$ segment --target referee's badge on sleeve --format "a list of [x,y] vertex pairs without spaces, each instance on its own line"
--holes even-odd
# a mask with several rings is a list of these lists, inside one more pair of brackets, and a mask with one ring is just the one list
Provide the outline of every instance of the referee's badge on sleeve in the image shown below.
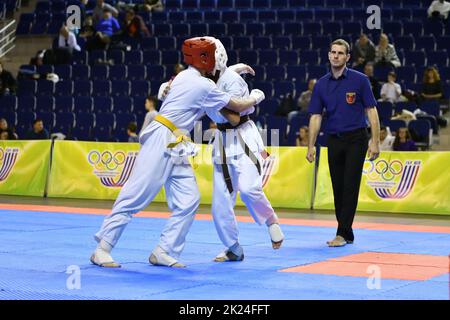
[[354,92],[347,92],[346,95],[346,100],[348,104],[354,104],[356,100],[356,93]]

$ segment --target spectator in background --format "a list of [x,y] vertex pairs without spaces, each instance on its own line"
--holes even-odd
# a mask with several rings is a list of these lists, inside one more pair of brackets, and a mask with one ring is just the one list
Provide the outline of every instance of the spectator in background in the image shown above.
[[145,108],[147,112],[145,116],[144,122],[143,124],[140,132],[144,132],[142,131],[153,121],[154,117],[158,114],[157,110],[157,106],[158,102],[157,98],[152,96],[148,96],[145,101]]
[[370,40],[366,34],[362,33],[359,38],[356,42],[353,49],[353,60],[354,58],[353,67],[357,68],[365,66],[367,62],[373,62],[375,59],[375,46],[371,40]]
[[119,13],[119,11],[111,5],[104,2],[104,0],[97,0],[96,2],[96,6],[93,10],[92,16],[93,16],[94,25],[101,21],[100,20],[104,19],[104,11],[105,9],[109,11],[114,17],[118,17]]
[[443,97],[443,90],[442,85],[438,71],[435,67],[428,67],[424,73],[422,86],[421,99],[424,100],[437,100]]
[[385,33],[381,33],[379,43],[376,47],[375,58],[375,63],[376,63],[375,67],[380,66],[390,66],[395,68],[401,66],[400,60],[398,57],[394,46],[391,43],[390,45],[388,37]]
[[139,8],[138,11],[155,12],[160,12],[164,10],[164,7],[162,2],[160,1],[162,0],[144,0],[143,4],[139,5],[138,8]]
[[401,127],[398,131],[395,138],[393,145],[393,150],[396,151],[417,151],[417,147],[412,139],[408,129],[405,127]]
[[396,76],[395,72],[389,72],[388,75],[388,82],[384,83],[381,89],[380,95],[381,97],[381,101],[387,101],[393,103],[399,102],[400,101],[406,101],[406,100],[402,95],[402,90],[400,84],[396,83]]
[[98,23],[95,28],[96,30],[95,36],[88,41],[86,47],[87,45],[88,50],[101,49],[106,49],[109,45],[111,41],[112,36],[120,30],[120,26],[116,18],[113,17],[109,9],[104,9],[103,13],[103,17]]
[[435,0],[437,1],[433,1],[427,11],[429,19],[430,18],[431,18],[447,20],[450,10],[450,2],[442,0]]
[[94,27],[94,24],[92,16],[87,16],[84,21],[83,24],[83,25],[80,31],[80,35],[78,36],[85,38],[85,39],[89,39],[94,36],[96,31]]
[[393,145],[395,138],[387,129],[385,126],[381,126],[380,129],[380,150],[383,151],[392,151],[393,149]]
[[368,76],[371,86],[372,91],[374,95],[377,100],[380,99],[380,91],[381,89],[379,81],[374,77],[374,66],[372,62],[367,62],[364,68],[364,73],[367,77]]
[[139,137],[137,134],[137,124],[134,122],[130,122],[127,128],[127,133],[129,137],[128,140],[128,142],[133,143],[139,142]]
[[310,79],[308,82],[308,87],[306,91],[302,92],[300,96],[297,101],[297,106],[301,112],[306,112],[310,102],[313,90],[314,87],[317,81],[316,79]]
[[48,139],[50,138],[49,133],[44,127],[44,125],[42,119],[35,119],[33,123],[33,129],[28,132],[26,136],[26,140],[43,140]]
[[2,140],[17,140],[18,138],[17,134],[13,130],[8,127],[8,123],[6,119],[5,118],[1,118],[0,121],[0,135],[2,135],[1,141]]
[[17,84],[16,80],[12,74],[12,73],[4,69],[4,65],[0,60],[0,96],[15,94],[17,86]]
[[151,35],[142,17],[136,14],[133,9],[128,9],[125,16],[123,28],[123,36],[126,37],[136,38],[147,37]]
[[73,51],[73,50],[80,51],[81,51],[81,47],[77,44],[77,40],[75,34],[69,31],[68,27],[65,25],[61,27],[58,40],[58,47],[67,49],[72,55]]
[[297,135],[296,142],[296,146],[308,146],[309,136],[309,130],[307,126],[302,126],[299,131]]
[[43,57],[44,59],[45,50],[39,50],[34,57],[31,58],[29,64],[37,67],[38,66],[43,65]]

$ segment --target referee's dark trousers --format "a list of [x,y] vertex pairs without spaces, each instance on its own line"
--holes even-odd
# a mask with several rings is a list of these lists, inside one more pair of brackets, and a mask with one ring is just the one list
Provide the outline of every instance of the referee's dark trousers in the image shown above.
[[338,134],[330,134],[328,141],[328,160],[333,189],[335,209],[338,224],[337,235],[341,236],[348,241],[354,241],[354,236],[352,226],[358,202],[359,191],[363,167],[368,147],[368,133],[366,127],[352,131]]

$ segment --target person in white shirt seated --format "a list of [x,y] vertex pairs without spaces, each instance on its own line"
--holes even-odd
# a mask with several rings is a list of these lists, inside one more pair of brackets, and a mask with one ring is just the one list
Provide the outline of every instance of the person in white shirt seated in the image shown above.
[[75,34],[71,32],[70,31],[67,26],[66,27],[65,25],[61,27],[59,34],[58,43],[58,47],[61,48],[66,48],[71,53],[73,53],[73,50],[80,51],[81,51],[81,49],[77,42],[77,40]]
[[429,19],[430,18],[440,18],[446,20],[447,20],[450,10],[450,2],[442,0],[435,0],[437,1],[433,1],[427,11]]
[[384,83],[381,89],[380,95],[381,97],[379,101],[387,101],[393,103],[399,102],[402,101],[406,101],[406,99],[402,94],[402,90],[400,84],[396,83],[396,76],[395,72],[390,71],[388,75],[388,82]]
[[390,130],[384,126],[381,126],[380,129],[380,150],[383,151],[393,151],[393,145],[395,138],[390,132]]

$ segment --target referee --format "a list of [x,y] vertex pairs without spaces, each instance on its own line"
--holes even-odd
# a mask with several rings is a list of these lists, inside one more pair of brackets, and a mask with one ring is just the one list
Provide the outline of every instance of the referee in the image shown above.
[[[331,247],[338,247],[353,243],[354,237],[352,226],[357,206],[362,171],[367,151],[370,161],[375,160],[379,154],[379,122],[375,100],[368,77],[360,72],[347,68],[346,63],[350,60],[349,45],[345,40],[339,39],[331,43],[328,56],[331,66],[331,71],[318,80],[314,88],[308,111],[311,115],[309,126],[310,135],[307,156],[307,160],[312,163],[315,159],[315,143],[321,126],[323,110],[327,116],[328,148],[328,160],[333,189],[335,209],[338,226],[336,237],[326,243]],[[371,126],[371,142],[368,137],[366,114]]]

